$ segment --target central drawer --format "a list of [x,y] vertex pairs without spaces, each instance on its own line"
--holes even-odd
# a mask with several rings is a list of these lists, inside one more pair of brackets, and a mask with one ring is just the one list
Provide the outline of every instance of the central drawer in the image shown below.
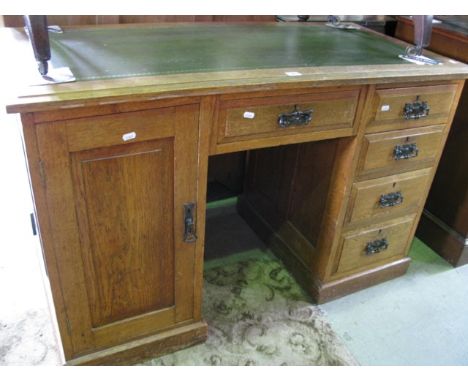
[[295,134],[304,134],[334,129],[348,129],[351,135],[358,102],[360,89],[355,89],[336,92],[321,91],[305,94],[298,94],[264,97],[220,100],[218,119],[218,143],[224,143],[242,140],[248,140]]

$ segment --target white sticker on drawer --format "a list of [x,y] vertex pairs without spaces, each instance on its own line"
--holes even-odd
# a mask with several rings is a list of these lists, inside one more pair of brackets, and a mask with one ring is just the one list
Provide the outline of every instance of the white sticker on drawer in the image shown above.
[[245,113],[244,111],[243,117],[247,119],[251,119],[255,118],[255,114],[254,112],[246,111]]
[[381,111],[385,112],[390,110],[390,105],[382,105],[381,110]]
[[122,140],[125,141],[131,140],[136,138],[136,132],[130,132],[122,135]]
[[295,71],[291,72],[286,72],[284,73],[288,76],[302,76],[302,73]]

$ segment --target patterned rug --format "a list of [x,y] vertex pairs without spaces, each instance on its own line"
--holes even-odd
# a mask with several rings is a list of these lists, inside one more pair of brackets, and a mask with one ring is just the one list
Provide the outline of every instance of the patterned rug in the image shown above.
[[356,361],[332,330],[320,308],[311,304],[307,297],[281,263],[267,252],[255,251],[238,256],[233,254],[229,259],[223,259],[223,265],[212,267],[208,264],[205,270],[205,278],[203,314],[209,326],[208,339],[205,343],[144,363],[144,365],[261,365],[357,365]]

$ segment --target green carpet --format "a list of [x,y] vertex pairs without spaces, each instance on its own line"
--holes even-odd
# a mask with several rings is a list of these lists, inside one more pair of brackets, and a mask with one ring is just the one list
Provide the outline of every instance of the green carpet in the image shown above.
[[[353,365],[358,364],[332,330],[318,307],[311,304],[308,298],[284,267],[281,262],[267,252],[255,250],[223,259],[223,265],[217,265],[218,259],[206,263],[203,311],[203,315],[209,326],[207,342],[145,363],[145,365],[230,365],[234,366],[261,365]],[[234,216],[229,217],[236,220]]]
[[209,203],[207,213],[204,278],[203,315],[209,326],[208,339],[205,343],[144,363],[146,365],[345,365],[356,365],[356,361],[330,327],[322,310],[311,301],[278,259],[271,253],[237,213],[235,209],[237,197]]

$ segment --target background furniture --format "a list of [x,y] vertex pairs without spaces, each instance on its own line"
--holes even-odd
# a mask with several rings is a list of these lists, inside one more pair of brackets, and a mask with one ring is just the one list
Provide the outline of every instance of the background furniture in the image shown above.
[[[460,101],[438,170],[431,188],[417,232],[417,236],[453,265],[458,266],[468,263],[468,152],[467,148],[468,138],[468,87],[464,88]],[[466,63],[468,62],[468,16],[439,16],[438,19],[443,23],[434,25],[431,45],[428,49]],[[412,41],[413,26],[410,19],[399,17],[395,36],[406,41]]]
[[[76,25],[90,25],[113,24],[144,23],[181,22],[273,22],[275,21],[275,16],[271,15],[193,15],[111,15],[47,15],[49,25],[71,26]],[[3,18],[3,23],[5,27],[20,27],[24,26],[23,16],[17,15],[4,15]]]
[[[120,364],[178,349],[205,340],[207,329],[201,313],[205,215],[209,156],[246,152],[245,183],[238,207],[240,214],[284,261],[318,303],[333,299],[403,274],[410,263],[407,253],[468,72],[464,64],[450,64],[442,57],[443,67],[426,67],[403,62],[397,56],[404,48],[393,40],[362,30],[350,32],[323,26],[291,24],[251,25],[191,25],[175,26],[103,27],[92,29],[65,29],[64,34],[51,34],[54,66],[70,65],[77,79],[75,83],[27,87],[8,105],[8,111],[21,114],[25,146],[38,223],[65,360],[69,364]],[[23,30],[6,30],[3,38],[23,57],[11,57],[11,65],[33,59]]]

